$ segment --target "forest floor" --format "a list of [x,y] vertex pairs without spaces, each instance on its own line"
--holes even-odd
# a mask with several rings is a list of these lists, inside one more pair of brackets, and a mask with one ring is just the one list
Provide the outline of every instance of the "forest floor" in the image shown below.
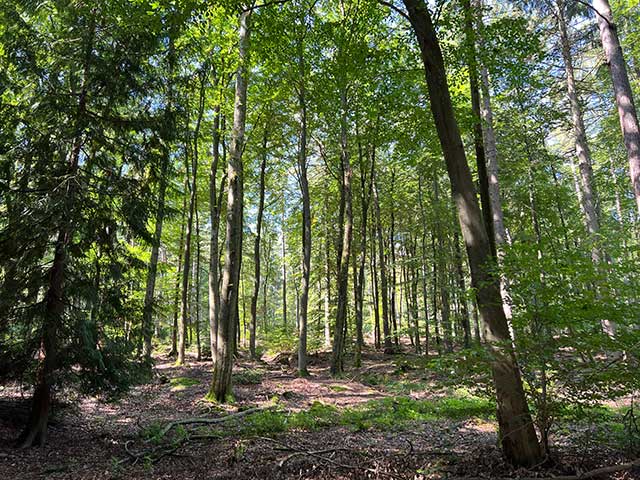
[[[11,446],[27,416],[29,393],[14,385],[0,386],[0,476],[1,480],[26,479],[259,479],[416,479],[548,477],[579,474],[599,467],[633,460],[624,448],[624,429],[613,407],[607,415],[559,421],[552,431],[552,460],[532,470],[515,470],[504,462],[497,446],[495,408],[491,401],[452,387],[444,379],[424,368],[424,360],[412,354],[387,356],[368,350],[363,357],[364,368],[349,370],[341,380],[329,377],[327,353],[312,355],[309,378],[298,378],[287,357],[265,362],[251,362],[241,357],[234,371],[235,402],[225,410],[204,400],[211,376],[210,362],[190,360],[187,366],[176,367],[171,360],[158,358],[153,382],[135,387],[118,402],[106,402],[93,398],[62,402],[57,405],[46,447],[18,450]],[[216,418],[233,415],[219,424],[179,424],[163,433],[170,422],[190,418]],[[639,469],[597,478],[640,479]],[[250,408],[253,413],[236,415]]]

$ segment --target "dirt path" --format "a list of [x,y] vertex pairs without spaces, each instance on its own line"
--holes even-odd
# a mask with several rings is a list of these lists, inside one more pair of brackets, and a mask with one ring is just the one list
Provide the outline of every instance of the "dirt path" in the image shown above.
[[[170,455],[155,462],[128,459],[127,449],[135,453],[150,448],[140,433],[173,420],[199,416],[213,417],[250,407],[267,407],[277,401],[279,412],[305,412],[315,405],[330,405],[341,411],[345,408],[357,409],[376,401],[395,401],[393,394],[384,388],[361,381],[372,376],[401,377],[396,363],[371,351],[365,358],[366,367],[342,379],[332,379],[328,374],[326,354],[312,358],[309,378],[297,378],[294,370],[286,364],[240,361],[234,371],[236,403],[225,412],[203,401],[211,378],[209,362],[190,362],[188,366],[178,367],[166,360],[158,361],[154,382],[133,388],[125,399],[117,403],[103,403],[94,398],[84,398],[74,407],[59,408],[50,431],[50,440],[44,448],[23,450],[12,449],[9,442],[16,437],[25,418],[28,404],[18,388],[5,386],[0,392],[0,480],[19,479],[221,479],[240,480],[244,479],[443,478],[513,476],[519,474],[503,463],[496,442],[495,423],[489,419],[467,418],[420,421],[408,425],[388,425],[383,429],[334,424],[308,431],[294,428],[270,436],[239,431],[237,426],[225,426],[221,437],[187,442]],[[620,460],[621,456],[604,448],[591,450],[574,446],[569,442],[562,446],[563,466],[554,468],[552,473],[566,473]],[[421,399],[438,396],[437,389],[422,388],[409,396]],[[421,371],[413,374],[422,387],[432,380]],[[639,478],[627,473],[614,478]]]

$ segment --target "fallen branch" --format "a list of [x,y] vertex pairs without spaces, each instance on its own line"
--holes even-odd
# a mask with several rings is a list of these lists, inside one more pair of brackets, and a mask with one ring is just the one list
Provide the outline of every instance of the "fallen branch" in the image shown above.
[[604,475],[632,469],[635,467],[640,467],[640,458],[632,462],[621,464],[598,468],[578,475],[561,476],[553,477],[552,476],[553,480],[581,480],[593,478],[602,475]]
[[223,423],[229,420],[236,419],[252,414],[273,409],[275,407],[271,406],[270,407],[264,408],[256,407],[230,414],[222,417],[212,418],[202,418],[204,417],[182,419],[171,422],[168,424],[160,431],[159,436],[163,437],[171,430],[175,427],[181,425],[208,424],[218,424]]
[[400,480],[406,480],[404,476],[399,475],[389,472],[381,471],[372,468],[338,462],[322,454],[327,453],[334,453],[338,451],[352,451],[358,453],[357,451],[345,448],[332,448],[314,451],[304,449],[300,447],[293,447],[273,438],[265,437],[256,437],[256,439],[272,442],[280,446],[279,450],[284,450],[293,451],[294,453],[286,457],[278,464],[281,468],[287,461],[296,456],[307,455],[340,468],[351,470],[360,470],[377,475]]
[[[634,469],[632,468],[640,467],[640,459],[637,459],[631,462],[603,467],[588,471],[578,475],[568,475],[548,477],[507,477],[497,478],[497,480],[576,480],[585,480],[605,475],[619,472]],[[468,480],[487,480],[483,477],[464,477]]]

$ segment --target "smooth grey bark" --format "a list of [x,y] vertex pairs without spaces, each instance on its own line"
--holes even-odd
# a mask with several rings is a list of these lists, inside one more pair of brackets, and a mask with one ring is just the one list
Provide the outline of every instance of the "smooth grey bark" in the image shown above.
[[369,205],[372,193],[372,182],[373,172],[375,168],[375,146],[371,145],[368,150],[367,155],[369,158],[368,172],[365,163],[365,156],[362,151],[362,147],[359,140],[359,154],[360,180],[361,213],[360,228],[360,242],[358,256],[358,270],[355,280],[354,290],[355,296],[356,330],[356,346],[354,360],[354,365],[359,368],[362,362],[361,357],[364,344],[363,327],[363,309],[366,257],[368,226],[368,215]]
[[286,205],[283,198],[283,207],[281,219],[281,238],[282,278],[282,303],[283,325],[286,330],[287,324],[287,276],[286,253],[286,245],[285,222],[285,215]]
[[600,33],[601,41],[611,76],[621,128],[628,156],[630,177],[638,211],[640,215],[640,131],[638,116],[628,75],[627,68],[611,10],[608,0],[593,0],[593,7],[597,13],[596,17]]
[[[324,225],[324,280],[325,278],[324,301],[324,344],[325,348],[329,348],[331,345],[330,322],[331,281],[330,252],[329,223],[325,220]],[[328,189],[324,189],[324,203],[325,219],[328,212]]]
[[390,327],[387,268],[384,256],[384,239],[382,227],[380,207],[380,201],[375,170],[372,170],[372,188],[376,226],[376,233],[378,245],[378,253],[380,276],[380,291],[382,307],[382,321],[384,353],[389,354],[394,353],[394,348],[392,343]]
[[[189,187],[189,207],[186,228],[186,234],[184,254],[184,269],[182,277],[182,291],[181,306],[179,328],[179,335],[177,365],[183,365],[185,360],[185,348],[188,310],[189,308],[189,287],[191,263],[192,238],[196,199],[198,168],[198,162],[199,138],[201,125],[204,112],[205,99],[206,77],[203,71],[199,74],[200,80],[199,99],[198,114],[194,131],[192,158],[188,158],[191,147],[187,145],[185,158],[186,170],[187,177],[191,169],[191,181]],[[187,144],[191,140],[187,137]],[[191,160],[191,167],[189,164]]]
[[340,254],[338,260],[337,310],[330,370],[333,376],[341,374],[343,370],[343,360],[347,314],[348,290],[348,276],[351,247],[353,223],[351,182],[352,176],[352,170],[348,146],[347,131],[348,127],[347,120],[348,111],[347,88],[344,84],[340,90],[340,96],[341,116],[340,120],[341,172],[341,195],[344,208],[344,220]]
[[[220,104],[214,106],[213,135],[213,152],[209,176],[209,219],[211,226],[209,246],[208,300],[208,307],[210,334],[210,349],[213,363],[215,360],[215,352],[217,343],[219,311],[220,302],[219,279],[219,231],[221,208],[221,202],[217,190],[217,174],[220,161],[220,139],[221,121]],[[222,192],[224,183],[221,183],[220,191]],[[213,85],[217,85],[218,80],[216,78]]]
[[266,122],[262,142],[262,156],[260,170],[259,202],[257,215],[256,230],[256,237],[254,243],[254,287],[251,302],[251,320],[249,332],[249,345],[251,358],[256,359],[256,340],[257,318],[257,305],[260,287],[261,265],[260,248],[263,217],[265,198],[265,181],[266,171],[268,136],[268,128]]
[[467,307],[465,279],[463,269],[463,262],[458,231],[454,230],[454,244],[456,263],[458,289],[460,293],[460,303],[461,317],[464,336],[464,344],[465,348],[469,348],[471,343],[471,330],[469,312]]
[[[578,177],[578,194],[587,232],[593,241],[600,228],[596,204],[596,195],[593,177],[592,162],[581,108],[578,96],[567,28],[566,11],[564,0],[556,0],[556,14],[560,36],[561,46],[565,67],[567,94],[569,100],[577,161]],[[594,246],[592,251],[592,255],[595,262],[600,260],[599,250]]]
[[227,169],[227,180],[228,184],[227,201],[225,251],[225,257],[220,294],[220,312],[216,347],[213,379],[208,397],[224,403],[231,397],[231,379],[236,331],[236,321],[238,305],[238,293],[242,253],[243,219],[243,168],[242,157],[244,142],[247,104],[248,62],[251,10],[240,13],[239,21],[239,61],[236,73],[234,111],[231,147]]
[[540,462],[542,454],[526,400],[516,356],[512,346],[506,317],[503,309],[498,277],[492,274],[492,266],[495,260],[491,252],[491,245],[477,200],[460,133],[450,97],[443,57],[430,14],[423,0],[403,0],[420,48],[425,71],[431,109],[444,156],[470,265],[473,286],[476,291],[479,309],[487,330],[487,342],[491,356],[491,365],[497,401],[497,413],[502,449],[507,459],[514,464],[530,466]]
[[307,334],[308,312],[312,239],[311,230],[311,209],[309,188],[307,172],[307,114],[304,45],[301,38],[298,46],[299,50],[299,77],[300,82],[298,96],[300,119],[300,132],[298,158],[298,167],[299,181],[302,199],[302,267],[301,290],[299,300],[299,328],[298,351],[298,375],[303,376],[308,376],[307,363]]
[[490,196],[490,186],[483,138],[480,93],[478,78],[478,66],[476,50],[476,38],[473,14],[471,7],[471,0],[461,0],[465,18],[465,29],[467,48],[467,63],[469,70],[469,80],[473,118],[473,134],[476,164],[478,173],[482,212],[493,256],[497,256],[496,249],[494,227]]

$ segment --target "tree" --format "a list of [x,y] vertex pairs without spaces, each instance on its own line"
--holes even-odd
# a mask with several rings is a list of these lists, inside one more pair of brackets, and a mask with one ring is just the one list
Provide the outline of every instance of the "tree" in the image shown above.
[[429,12],[425,4],[419,0],[403,0],[420,47],[430,96],[429,100],[446,163],[454,198],[471,268],[472,282],[476,291],[478,306],[488,331],[487,338],[492,357],[492,370],[498,405],[498,419],[503,452],[511,462],[521,465],[534,465],[540,461],[541,452],[526,401],[515,354],[511,346],[510,337],[500,295],[499,279],[489,271],[492,261],[490,244],[477,201],[462,142],[450,99],[443,59]]
[[239,42],[238,46],[239,60],[236,76],[233,128],[227,174],[228,189],[225,252],[225,260],[221,284],[219,321],[215,351],[213,379],[209,397],[220,402],[226,402],[231,397],[231,379],[236,331],[236,320],[242,250],[243,200],[243,168],[242,157],[245,133],[249,42],[251,9],[239,14]]
[[612,81],[619,118],[629,162],[629,174],[631,178],[632,188],[639,214],[640,214],[640,130],[637,112],[629,79],[626,65],[610,6],[608,0],[594,0],[593,4],[600,33],[600,37]]

